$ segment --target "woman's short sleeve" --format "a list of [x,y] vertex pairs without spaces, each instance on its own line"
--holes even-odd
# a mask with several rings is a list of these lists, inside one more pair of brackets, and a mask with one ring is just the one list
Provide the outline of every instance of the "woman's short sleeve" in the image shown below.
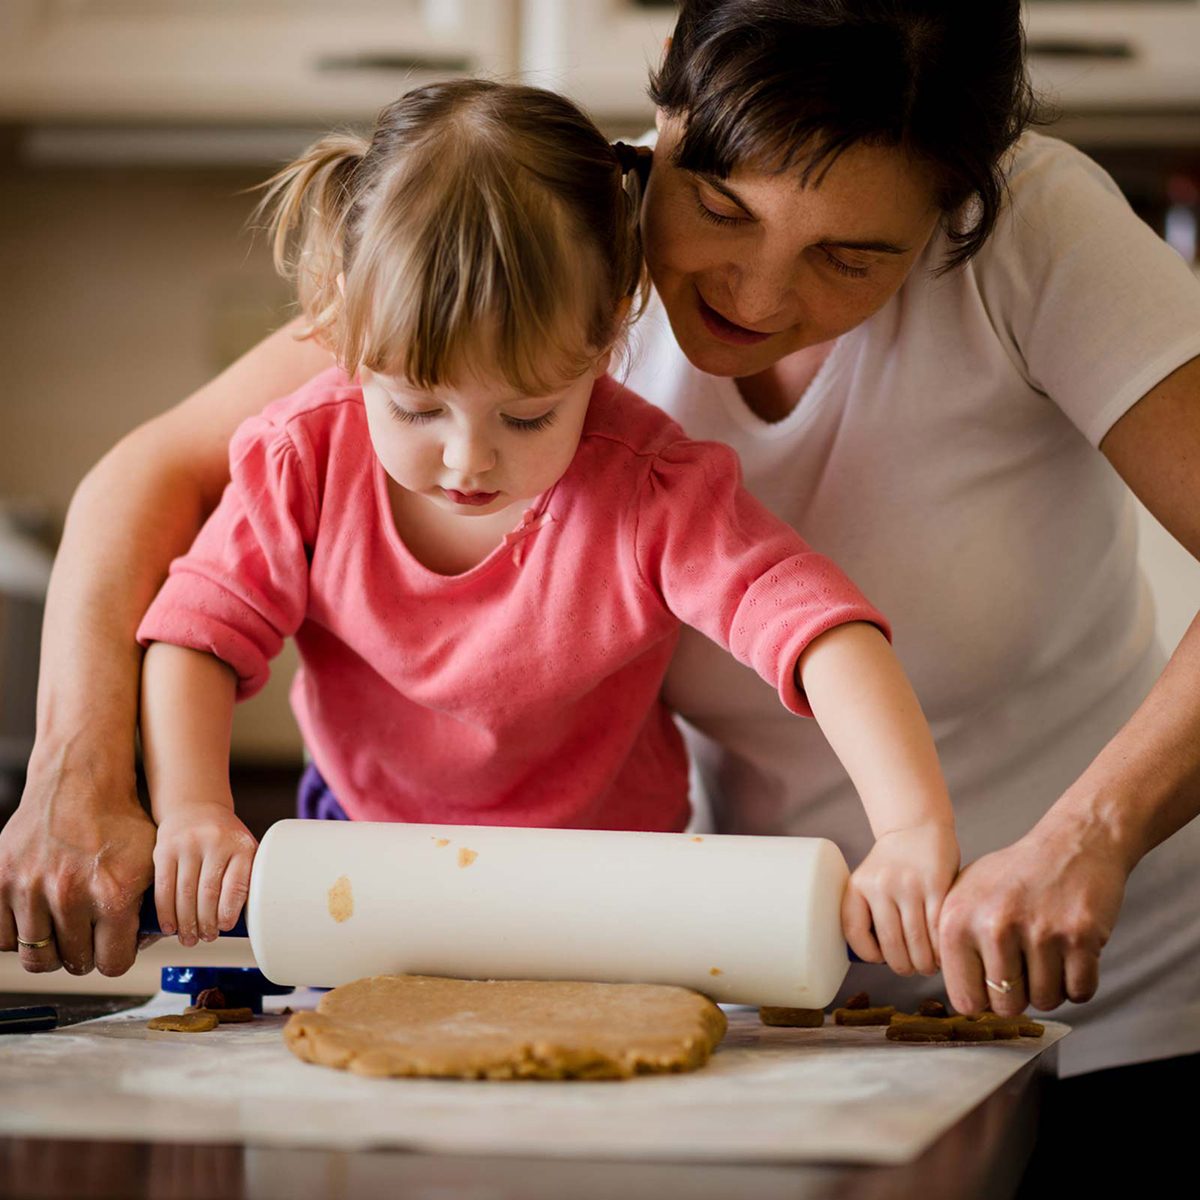
[[1135,214],[1111,178],[1084,154],[1055,139],[1027,134],[1014,157],[1009,200],[990,239],[970,266],[997,334],[1028,382],[1053,400],[1093,445],[1097,445],[1115,422],[1164,377],[1200,353],[1200,282],[1188,264]]

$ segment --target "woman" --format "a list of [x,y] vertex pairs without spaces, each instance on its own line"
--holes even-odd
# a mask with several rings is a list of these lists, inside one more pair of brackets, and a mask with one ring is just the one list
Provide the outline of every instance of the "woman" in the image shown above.
[[[628,384],[673,413],[694,437],[723,439],[739,450],[750,488],[820,549],[837,557],[895,623],[896,644],[935,729],[968,863],[945,906],[939,931],[946,992],[957,1009],[1012,1013],[1074,1001],[1059,1070],[1072,1076],[1200,1052],[1199,822],[1178,833],[1197,812],[1200,774],[1200,621],[1164,668],[1136,561],[1131,490],[1194,555],[1200,543],[1200,284],[1136,217],[1102,171],[1063,143],[1022,132],[1032,111],[1022,69],[1018,0],[963,5],[925,0],[706,0],[687,3],[652,89],[660,124],[643,214],[647,256],[658,294]],[[0,949],[17,948],[27,969],[122,972],[132,960],[137,898],[150,879],[153,831],[133,799],[133,742],[139,664],[133,633],[172,556],[184,551],[227,480],[226,443],[238,422],[329,364],[326,352],[281,330],[184,403],[127,437],[85,479],[72,506],[48,605],[37,742],[23,804],[0,839]],[[722,830],[831,836],[855,863],[870,844],[835,762],[813,730],[797,731],[767,693],[697,639],[684,641],[668,682],[668,696],[683,715]],[[935,989],[931,980],[886,978],[862,965],[846,983],[905,1004]]]

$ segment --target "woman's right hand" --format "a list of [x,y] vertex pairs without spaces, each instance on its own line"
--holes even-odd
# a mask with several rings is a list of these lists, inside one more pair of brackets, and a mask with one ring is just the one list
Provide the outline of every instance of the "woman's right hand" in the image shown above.
[[71,974],[84,975],[96,967],[105,976],[119,976],[129,969],[137,953],[140,900],[151,881],[155,827],[137,800],[132,771],[127,779],[109,781],[98,769],[103,760],[99,755],[82,766],[69,766],[60,758],[48,765],[36,754],[30,762],[21,803],[0,834],[0,951],[18,951],[18,940],[33,942],[51,939],[43,948],[19,947],[21,965],[29,972],[49,972],[64,966]]
[[257,848],[257,841],[233,811],[232,798],[172,802],[160,821],[154,854],[155,898],[160,927],[164,935],[177,933],[181,946],[192,947],[200,940],[210,941],[233,927],[248,897],[252,862]]

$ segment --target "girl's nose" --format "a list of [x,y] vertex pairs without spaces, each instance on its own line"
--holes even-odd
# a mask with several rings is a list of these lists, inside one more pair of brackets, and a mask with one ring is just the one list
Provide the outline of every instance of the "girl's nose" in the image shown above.
[[489,440],[471,431],[462,431],[446,439],[443,448],[443,462],[447,469],[454,471],[469,479],[482,474],[489,470],[495,465],[496,457],[495,451]]

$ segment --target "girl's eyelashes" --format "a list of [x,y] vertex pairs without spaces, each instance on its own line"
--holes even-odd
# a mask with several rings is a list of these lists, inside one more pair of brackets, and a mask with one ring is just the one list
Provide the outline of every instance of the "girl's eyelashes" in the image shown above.
[[552,410],[536,418],[526,419],[521,419],[504,416],[503,421],[512,428],[524,431],[534,431],[546,428],[554,421],[554,411]]
[[402,408],[388,397],[387,403],[390,413],[397,420],[411,424],[420,424],[431,420],[440,415],[440,409],[415,411]]
[[[389,397],[387,401],[389,412],[396,419],[407,424],[423,424],[438,417],[442,414],[442,409],[422,410],[409,410],[401,407]],[[512,429],[529,432],[543,429],[550,425],[554,418],[554,409],[535,418],[525,419],[506,416],[501,417],[505,424]]]

